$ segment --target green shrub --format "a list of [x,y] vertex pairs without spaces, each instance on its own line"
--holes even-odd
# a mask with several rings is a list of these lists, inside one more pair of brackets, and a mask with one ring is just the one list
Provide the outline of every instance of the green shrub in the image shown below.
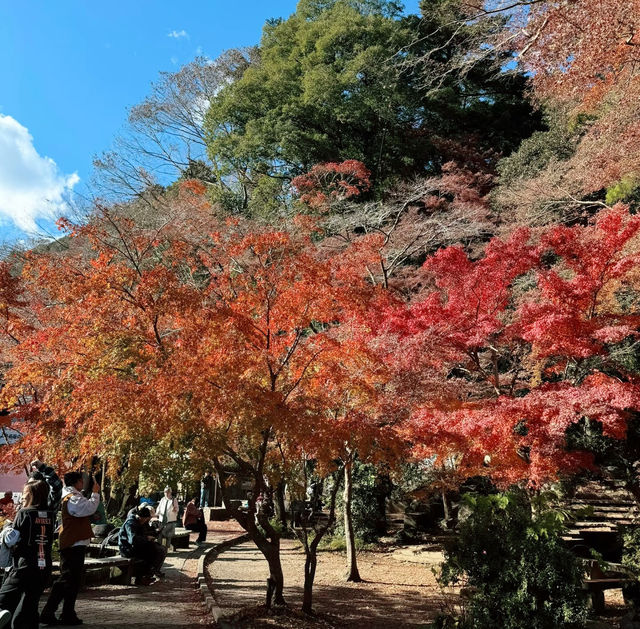
[[640,576],[640,527],[633,525],[635,526],[627,526],[622,529],[623,550],[622,563],[632,571],[635,575]]
[[637,195],[640,183],[635,175],[627,175],[607,189],[606,194],[606,203],[612,205],[618,202],[628,201]]
[[636,581],[626,584],[623,588],[623,593],[626,601],[631,601],[636,610],[640,610],[640,582],[637,580],[640,575],[640,528],[636,525],[621,527],[623,546],[622,562],[636,578]]
[[107,522],[113,526],[115,528],[120,528],[124,523],[125,519],[116,515],[112,516],[108,516],[107,518]]
[[[331,535],[323,538],[319,546],[321,550],[336,552],[346,552],[346,542],[344,534],[335,532]],[[359,537],[355,537],[355,546],[358,551],[369,550],[373,550],[377,547],[375,543],[366,543]]]
[[[351,508],[355,537],[365,544],[375,543],[384,531],[384,514],[380,505],[384,505],[384,498],[391,491],[386,482],[386,477],[380,475],[376,466],[356,461],[353,466],[352,477],[352,504]],[[337,517],[335,529],[335,536],[344,535],[343,502],[342,492],[339,492],[337,503]]]
[[560,537],[564,526],[564,515],[549,509],[538,507],[534,516],[529,502],[523,491],[485,496],[465,496],[470,512],[460,526],[459,537],[447,551],[440,578],[442,585],[465,584],[473,593],[465,617],[458,620],[459,626],[469,629],[564,629],[582,627],[586,619],[585,597],[581,588],[582,572],[575,556],[563,547]]

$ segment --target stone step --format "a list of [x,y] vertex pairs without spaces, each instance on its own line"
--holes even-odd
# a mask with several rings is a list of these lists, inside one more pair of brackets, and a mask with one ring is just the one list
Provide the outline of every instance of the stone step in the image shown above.
[[622,520],[614,522],[608,521],[581,520],[569,523],[567,525],[569,529],[573,530],[594,529],[600,528],[607,529],[616,530],[618,524],[631,524],[634,522],[630,519],[625,521]]

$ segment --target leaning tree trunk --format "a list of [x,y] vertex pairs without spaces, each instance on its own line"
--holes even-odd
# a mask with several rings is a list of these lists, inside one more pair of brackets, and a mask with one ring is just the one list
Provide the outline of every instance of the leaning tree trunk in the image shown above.
[[213,461],[219,480],[219,484],[223,503],[228,514],[239,523],[264,556],[269,568],[269,576],[267,580],[266,607],[270,608],[272,604],[279,606],[287,605],[283,595],[284,585],[284,577],[281,563],[280,550],[280,535],[274,530],[265,514],[261,512],[256,515],[256,498],[260,492],[266,489],[257,476],[249,503],[248,511],[244,512],[235,507],[231,506],[230,496],[224,475],[224,469],[219,459],[214,457]]
[[344,506],[344,525],[347,561],[347,581],[356,582],[361,582],[362,580],[358,569],[355,542],[355,536],[351,509],[352,495],[352,462],[345,463],[344,472],[344,478],[345,484],[343,496]]

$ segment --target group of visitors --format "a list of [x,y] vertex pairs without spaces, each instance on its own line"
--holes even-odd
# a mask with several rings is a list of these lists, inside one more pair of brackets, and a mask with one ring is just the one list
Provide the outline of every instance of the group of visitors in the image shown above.
[[[82,474],[74,471],[64,475],[64,487],[53,469],[39,461],[33,461],[31,475],[23,490],[20,506],[12,522],[7,522],[1,533],[1,560],[5,572],[0,591],[0,627],[6,627],[10,622],[13,629],[36,629],[39,622],[51,625],[61,624],[74,626],[82,623],[75,611],[75,603],[80,585],[86,547],[92,538],[91,517],[96,511],[100,498],[100,486],[94,482],[90,499],[80,493],[84,483]],[[57,509],[62,505],[62,523],[59,529],[60,563],[60,575],[54,583],[41,615],[38,614],[38,602],[51,576],[52,562],[51,551],[56,525]],[[55,614],[62,601],[62,615],[58,619]]]
[[[76,613],[75,606],[83,575],[86,550],[93,535],[92,524],[100,511],[104,517],[104,509],[101,504],[99,483],[93,481],[90,492],[82,493],[87,475],[80,472],[70,472],[64,475],[64,486],[52,468],[39,461],[33,461],[29,479],[24,487],[21,500],[13,520],[7,520],[0,533],[0,629],[11,625],[11,629],[37,629],[39,624],[73,626],[83,624]],[[167,486],[156,510],[149,501],[132,509],[118,533],[118,544],[121,555],[133,559],[137,585],[146,585],[163,576],[162,566],[174,536],[179,513],[179,503]],[[202,511],[195,496],[186,506],[183,518],[185,528],[199,533],[197,543],[204,542],[207,530]],[[52,545],[57,531],[60,554],[60,574],[54,581],[42,612],[38,614],[39,599],[50,581],[52,569]],[[61,526],[56,530],[58,508],[61,512]],[[62,603],[61,616],[55,615]],[[152,516],[157,526],[151,526]]]

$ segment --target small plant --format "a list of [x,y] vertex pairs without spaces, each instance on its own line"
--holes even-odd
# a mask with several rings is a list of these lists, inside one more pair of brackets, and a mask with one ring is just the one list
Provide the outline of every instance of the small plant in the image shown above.
[[113,526],[115,528],[120,528],[124,523],[124,519],[120,517],[116,516],[110,516],[107,518],[107,522]]

